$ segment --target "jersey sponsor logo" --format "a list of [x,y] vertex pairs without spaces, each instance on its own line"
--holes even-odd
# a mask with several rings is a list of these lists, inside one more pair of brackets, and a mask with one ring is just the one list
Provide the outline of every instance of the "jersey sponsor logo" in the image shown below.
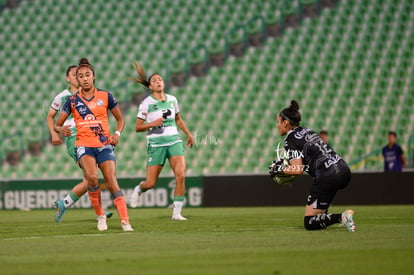
[[80,106],[84,106],[84,104],[80,101],[78,101],[75,106],[75,108],[79,107]]
[[78,112],[82,115],[86,114],[87,112],[87,108],[85,107],[79,107],[78,110]]
[[338,155],[334,155],[336,156],[331,157],[326,161],[324,163],[325,167],[328,168],[333,165],[337,163],[341,160],[341,157]]
[[84,118],[84,122],[80,122],[79,124],[83,126],[84,125],[86,125],[90,127],[100,127],[102,122],[101,120],[96,120],[96,117],[92,114],[87,114]]
[[90,120],[88,121],[92,120],[95,120],[96,119],[94,115],[92,114],[87,114],[84,118],[84,120]]
[[172,114],[171,110],[167,109],[163,109],[162,112],[162,116],[165,120],[166,119]]
[[294,135],[295,138],[298,139],[303,139],[310,130],[311,129],[304,128],[300,131],[296,131]]

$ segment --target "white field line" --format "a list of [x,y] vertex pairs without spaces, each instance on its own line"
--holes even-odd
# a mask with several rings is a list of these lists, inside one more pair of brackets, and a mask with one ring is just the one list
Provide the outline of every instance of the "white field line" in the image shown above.
[[66,235],[46,236],[35,236],[25,237],[5,238],[1,240],[7,241],[11,241],[28,240],[37,239],[56,238],[61,238],[80,237],[100,237],[112,235],[117,235],[121,233],[121,234],[126,232],[122,232],[118,233],[112,233],[88,234],[74,234]]

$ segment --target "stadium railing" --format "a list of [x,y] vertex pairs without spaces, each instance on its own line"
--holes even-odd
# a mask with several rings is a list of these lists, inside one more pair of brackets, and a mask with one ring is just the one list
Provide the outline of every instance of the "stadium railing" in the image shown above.
[[374,164],[374,166],[376,166],[380,167],[380,165],[382,161],[382,148],[378,148],[356,159],[349,162],[349,167],[350,165],[351,170],[357,170],[362,169],[367,170],[368,166]]
[[[352,170],[357,170],[362,169],[366,170],[371,166],[378,168],[382,167],[383,164],[382,147],[376,149],[356,159],[349,162],[349,166],[350,166]],[[414,134],[411,134],[408,139],[407,146],[407,153],[405,154],[407,161],[407,168],[413,168],[414,162],[413,164],[414,158]]]

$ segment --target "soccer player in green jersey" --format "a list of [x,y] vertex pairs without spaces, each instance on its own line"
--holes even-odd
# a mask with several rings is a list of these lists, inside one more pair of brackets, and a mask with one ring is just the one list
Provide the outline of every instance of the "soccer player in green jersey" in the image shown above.
[[[51,104],[46,118],[46,122],[51,136],[51,141],[53,145],[59,145],[63,143],[61,136],[54,129],[54,118],[61,109],[64,103],[68,97],[72,96],[75,92],[79,90],[79,83],[76,77],[77,65],[70,65],[66,71],[66,80],[69,85],[69,88],[64,90],[56,96]],[[65,213],[66,209],[70,207],[78,201],[80,197],[86,193],[87,189],[87,183],[84,177],[83,180],[72,188],[71,192],[62,199],[56,200],[54,204],[57,208],[57,211],[55,215],[55,222],[61,222],[63,214]],[[64,126],[69,126],[72,131],[72,135],[65,138],[66,148],[69,156],[77,162],[77,159],[75,151],[76,127],[72,115],[64,122]],[[112,216],[112,212],[104,212],[108,218]]]
[[158,74],[153,74],[147,78],[141,65],[137,61],[134,65],[139,77],[131,79],[143,85],[151,90],[151,95],[145,98],[140,104],[135,127],[137,133],[147,131],[147,142],[148,144],[147,157],[146,180],[135,187],[130,199],[130,207],[136,207],[139,195],[155,186],[160,173],[167,158],[175,175],[176,183],[174,192],[174,196],[172,220],[188,220],[180,214],[183,205],[185,190],[185,169],[186,165],[185,160],[183,143],[178,133],[177,125],[187,136],[187,146],[192,147],[194,143],[194,139],[180,115],[180,109],[176,97],[165,93],[164,90],[165,85],[162,77]]

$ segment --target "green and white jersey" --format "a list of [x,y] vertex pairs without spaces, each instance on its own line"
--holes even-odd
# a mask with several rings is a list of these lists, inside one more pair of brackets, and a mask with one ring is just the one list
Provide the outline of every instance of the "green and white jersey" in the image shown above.
[[[63,105],[68,97],[69,97],[74,94],[67,89],[65,89],[65,90],[58,94],[53,100],[50,107],[55,110],[59,112],[61,111]],[[63,125],[65,126],[69,126],[72,132],[72,136],[76,135],[76,127],[75,122],[72,115],[69,115],[67,119],[65,121]]]
[[147,132],[147,141],[150,146],[155,147],[169,146],[182,141],[179,135],[175,119],[176,114],[180,111],[177,99],[173,96],[165,93],[166,101],[160,101],[151,96],[146,97],[140,104],[138,113],[137,118],[141,119],[149,123],[163,117],[164,119],[163,125],[160,127],[156,127],[150,128]]

